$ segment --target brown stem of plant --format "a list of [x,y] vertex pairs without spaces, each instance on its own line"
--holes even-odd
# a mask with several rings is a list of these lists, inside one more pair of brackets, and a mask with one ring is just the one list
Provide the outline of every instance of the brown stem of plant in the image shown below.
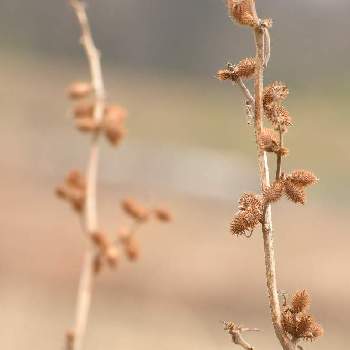
[[280,127],[279,130],[279,143],[280,151],[277,155],[277,159],[276,176],[276,180],[279,180],[281,176],[282,158],[283,139],[283,132]]
[[[272,321],[276,335],[280,342],[284,350],[294,350],[295,346],[290,340],[281,325],[281,313],[277,287],[273,236],[271,206],[269,205],[265,208],[262,226],[265,258],[266,278]],[[256,140],[258,147],[258,161],[261,186],[263,190],[270,185],[269,170],[266,152],[259,147],[259,141],[263,126],[263,82],[265,57],[264,42],[264,28],[259,26],[254,29],[255,34],[256,52],[256,64],[255,81],[254,85],[255,89],[255,128]]]
[[[94,89],[95,97],[94,119],[97,124],[100,123],[103,117],[105,106],[105,92],[100,59],[100,54],[95,45],[92,36],[85,8],[85,4],[79,0],[70,0],[70,4],[74,10],[78,20],[81,32],[81,43],[84,49],[89,63],[92,85]],[[79,284],[76,309],[76,314],[74,330],[74,335],[73,350],[81,350],[85,333],[90,306],[93,287],[94,276],[93,271],[94,247],[88,242],[86,248]],[[85,205],[84,226],[86,235],[89,235],[97,230],[98,226],[97,209],[97,177],[99,157],[99,134],[97,131],[93,136],[91,141],[90,154],[86,173],[87,185]]]

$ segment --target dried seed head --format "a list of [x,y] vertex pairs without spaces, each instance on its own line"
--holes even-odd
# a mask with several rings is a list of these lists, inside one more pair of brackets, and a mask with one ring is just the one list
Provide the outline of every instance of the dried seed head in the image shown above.
[[101,253],[99,253],[94,257],[93,264],[93,271],[95,275],[98,275],[101,271],[103,267],[103,257]]
[[315,322],[314,323],[310,328],[311,328],[310,331],[304,338],[306,340],[312,341],[319,337],[323,336],[324,332],[324,331],[323,327],[319,324]]
[[262,198],[258,195],[254,193],[243,193],[239,201],[239,208],[240,210],[244,210],[253,209],[262,210],[263,203],[262,202]]
[[282,312],[282,316],[281,320],[282,326],[285,331],[286,332],[294,337],[297,332],[295,319],[293,315],[287,310],[285,310]]
[[154,214],[157,219],[162,222],[168,222],[172,221],[172,217],[171,212],[164,208],[157,208],[154,210]]
[[285,186],[284,181],[275,181],[271,186],[266,188],[263,192],[263,197],[266,204],[274,203],[281,199],[282,195],[283,195],[285,190]]
[[82,176],[80,172],[76,170],[71,170],[68,174],[65,179],[63,184],[57,187],[55,191],[57,196],[61,199],[63,199],[70,203],[74,210],[80,213],[84,210],[86,186],[84,177]]
[[294,170],[288,177],[289,180],[293,183],[298,186],[307,186],[315,184],[318,182],[318,178],[310,171],[304,170]]
[[122,139],[126,136],[127,132],[124,126],[122,125],[108,125],[110,126],[106,128],[105,131],[106,136],[110,143],[114,146],[118,145]]
[[73,350],[74,346],[75,338],[75,334],[74,330],[68,330],[66,333],[65,339],[66,345],[66,350]]
[[296,317],[296,332],[295,337],[298,338],[307,338],[312,337],[312,330],[315,323],[311,315],[301,313],[301,314]]
[[80,172],[79,170],[73,169],[67,175],[65,179],[65,183],[69,186],[73,187],[77,189],[85,190],[86,188],[86,182],[84,177]]
[[240,24],[252,27],[255,27],[259,25],[259,19],[256,14],[255,5],[255,0],[227,0],[227,5],[230,17],[235,20]]
[[99,125],[95,122],[95,120],[89,117],[85,118],[77,118],[75,124],[78,130],[82,132],[95,132],[99,129]]
[[265,18],[267,19],[263,19],[261,22],[261,25],[266,28],[269,29],[273,26],[273,22],[272,18]]
[[89,96],[93,89],[91,84],[87,82],[74,82],[69,86],[67,90],[67,94],[70,99],[75,100],[87,97]]
[[71,191],[70,194],[70,201],[73,208],[76,212],[80,213],[84,210],[85,204],[85,192],[79,191]]
[[91,233],[91,235],[90,236],[92,241],[96,246],[99,250],[100,250],[101,254],[105,254],[108,249],[108,248],[110,245],[107,235],[103,232],[99,231],[98,231]]
[[280,156],[284,157],[288,156],[289,152],[289,149],[285,147],[281,147],[276,153],[282,155]]
[[280,151],[279,140],[277,135],[275,131],[274,130],[265,128],[261,132],[259,143],[260,148],[267,152],[272,152],[276,153]]
[[288,127],[293,125],[292,122],[292,118],[289,113],[287,109],[284,107],[275,102],[273,102],[269,104],[264,106],[264,109],[266,116],[271,122],[276,129],[281,128],[282,131],[287,131]]
[[57,186],[55,190],[55,192],[58,198],[63,199],[67,199],[67,192],[64,186]]
[[140,251],[138,242],[135,238],[134,236],[131,236],[126,242],[124,245],[126,255],[130,261],[135,261],[139,259]]
[[309,293],[305,290],[300,291],[296,292],[292,299],[291,304],[291,308],[293,313],[298,313],[307,311],[310,306],[311,302],[311,299]]
[[231,70],[227,69],[222,69],[224,70],[219,70],[216,75],[219,80],[223,81],[227,80],[231,80],[234,81],[237,77],[235,73]]
[[133,218],[138,221],[143,222],[147,221],[149,217],[149,211],[144,207],[133,199],[131,198],[125,198],[121,203],[122,209],[129,215]]
[[231,223],[230,228],[232,234],[235,235],[240,236],[238,235],[243,235],[250,231],[250,232],[254,230],[254,229],[259,223],[261,219],[261,213],[259,210],[249,209],[247,210],[239,211],[239,212],[235,214]]
[[112,245],[110,245],[107,249],[105,253],[105,256],[108,264],[111,268],[115,268],[117,265],[119,261],[119,253],[116,247]]
[[122,227],[119,228],[117,232],[117,237],[120,242],[125,243],[130,237],[132,233],[127,227],[122,226]]
[[254,76],[256,66],[256,62],[255,58],[246,58],[242,60],[234,67],[234,73],[239,77],[244,79],[248,79]]
[[81,103],[74,107],[73,113],[74,117],[78,119],[81,118],[93,118],[94,110],[94,104],[90,103]]
[[294,184],[294,183],[289,180],[286,180],[285,183],[285,191],[287,198],[297,204],[305,204],[306,200],[306,197],[305,192],[303,188]]
[[318,323],[314,321],[313,317],[308,313],[308,309],[310,305],[310,297],[308,293],[304,290],[296,293],[293,297],[291,304],[291,306],[286,305],[286,306],[282,312],[282,323],[283,329],[295,339],[297,340],[302,339],[311,341],[322,335],[323,335],[323,329]]
[[248,79],[252,78],[255,72],[256,65],[256,61],[255,58],[243,58],[238,64],[233,66],[230,63],[230,67],[225,69],[219,70],[217,73],[217,78],[220,80],[225,81],[223,80],[228,80],[236,82],[239,78],[244,79]]
[[274,82],[264,88],[263,95],[263,103],[266,107],[267,106],[273,102],[281,102],[286,99],[289,93],[289,90],[287,86],[283,83],[278,81],[274,81]]
[[127,115],[127,111],[124,108],[114,105],[106,108],[105,115],[103,120],[102,127],[108,140],[109,140],[112,145],[117,145],[122,139],[126,135],[126,130],[124,126],[124,121]]

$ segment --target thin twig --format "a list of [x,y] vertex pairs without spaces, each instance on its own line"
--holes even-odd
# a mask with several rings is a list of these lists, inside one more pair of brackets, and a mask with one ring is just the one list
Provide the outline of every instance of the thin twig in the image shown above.
[[257,328],[249,328],[245,327],[237,326],[232,322],[229,322],[223,321],[224,327],[224,329],[228,331],[232,338],[233,343],[242,347],[243,349],[248,350],[254,350],[254,347],[253,347],[243,338],[242,333],[247,332],[257,332],[261,331]]
[[[100,54],[95,45],[93,40],[89,23],[85,8],[85,4],[79,0],[70,0],[70,3],[75,12],[80,26],[81,34],[81,41],[87,57],[90,69],[91,80],[95,95],[94,119],[97,124],[100,123],[103,117],[105,106],[105,92],[100,59]],[[85,333],[90,306],[93,286],[93,269],[94,247],[88,243],[86,250],[79,283],[76,310],[76,315],[74,331],[74,335],[73,350],[81,350]],[[97,230],[98,226],[97,209],[97,197],[96,193],[98,164],[99,160],[99,135],[98,132],[92,135],[90,153],[86,173],[87,185],[85,205],[84,227],[87,236]]]
[[[295,350],[295,345],[290,341],[281,324],[281,313],[278,295],[273,239],[271,206],[267,205],[264,211],[264,214],[262,227],[264,244],[266,274],[266,278],[272,321],[276,335],[280,342],[284,350]],[[266,152],[259,146],[259,141],[263,125],[263,82],[265,55],[264,44],[264,29],[260,26],[255,28],[256,56],[255,89],[255,126],[256,140],[258,147],[258,160],[261,186],[262,190],[270,186],[269,171]]]
[[282,156],[283,140],[283,136],[284,134],[280,126],[279,128],[279,146],[280,150],[277,155],[277,159],[276,176],[276,180],[279,180],[281,176],[282,160]]
[[239,77],[236,81],[233,82],[233,85],[237,84],[240,88],[245,98],[246,111],[247,119],[248,124],[251,125],[254,118],[253,114],[254,108],[254,98],[251,93],[250,91],[244,83],[242,79],[242,78]]
[[233,84],[235,83],[239,86],[243,93],[246,99],[251,105],[253,108],[255,100],[250,91],[246,86],[243,81],[242,78],[238,78]]

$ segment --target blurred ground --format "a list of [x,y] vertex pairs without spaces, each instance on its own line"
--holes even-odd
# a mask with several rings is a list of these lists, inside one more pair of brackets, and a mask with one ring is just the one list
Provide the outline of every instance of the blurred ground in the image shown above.
[[[209,77],[206,81],[186,76],[139,72],[129,70],[117,71],[108,64],[105,69],[110,100],[126,105],[130,111],[128,140],[116,151],[104,144],[101,171],[100,211],[104,227],[112,233],[120,222],[118,200],[128,192],[151,204],[160,202],[169,206],[177,219],[169,226],[151,225],[141,232],[142,260],[136,264],[122,263],[118,271],[104,274],[99,281],[93,301],[86,349],[231,349],[232,345],[222,330],[219,320],[238,320],[246,325],[260,327],[264,331],[251,337],[257,349],[278,348],[270,325],[264,278],[262,242],[258,231],[251,240],[231,238],[228,225],[240,193],[247,190],[256,191],[255,148],[250,129],[246,126],[239,92]],[[71,324],[82,251],[82,239],[77,220],[64,204],[53,198],[53,189],[70,167],[84,167],[89,140],[72,130],[68,107],[63,91],[70,80],[85,77],[85,63],[6,52],[1,59],[3,69],[0,90],[3,117],[0,122],[2,130],[0,162],[2,177],[0,187],[3,203],[0,224],[3,232],[0,237],[1,299],[0,334],[3,349],[62,349],[62,334]],[[326,336],[317,343],[306,345],[307,349],[346,349],[346,334],[349,321],[349,217],[349,147],[346,91],[330,80],[321,82],[316,88],[295,86],[288,103],[296,125],[287,137],[292,152],[287,161],[288,168],[301,167],[313,169],[321,179],[321,183],[309,192],[309,204],[302,209],[283,201],[274,211],[279,283],[281,290],[292,291],[306,287],[313,295],[313,312],[326,328]]]

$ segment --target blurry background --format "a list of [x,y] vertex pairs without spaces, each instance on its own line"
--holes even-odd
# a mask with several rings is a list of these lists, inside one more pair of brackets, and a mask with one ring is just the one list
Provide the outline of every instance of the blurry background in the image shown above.
[[[118,202],[125,194],[134,195],[150,204],[161,203],[170,207],[176,219],[170,226],[151,225],[141,232],[142,258],[135,266],[125,261],[115,273],[106,272],[99,280],[93,300],[86,349],[229,349],[234,348],[218,321],[231,319],[264,331],[250,338],[257,349],[279,348],[272,333],[266,295],[261,234],[257,231],[250,240],[230,237],[228,226],[242,191],[258,191],[256,152],[252,130],[246,125],[240,92],[215,79],[216,69],[255,53],[250,30],[232,25],[226,13],[225,0],[99,0],[90,0],[88,9],[97,45],[103,52],[103,66],[110,100],[129,108],[129,136],[116,151],[104,144],[101,167],[100,210],[102,226],[112,234],[122,222]],[[67,1],[42,1],[2,0],[0,5],[1,73],[0,97],[2,110],[0,163],[2,171],[0,186],[2,201],[0,249],[0,336],[2,349],[63,349],[63,332],[72,324],[83,242],[77,219],[64,204],[54,199],[53,190],[70,168],[85,167],[89,139],[73,130],[64,89],[72,80],[88,78],[87,63],[78,44],[78,26]],[[281,80],[288,82],[291,92],[287,105],[296,122],[286,139],[291,152],[286,163],[287,169],[302,168],[313,169],[322,181],[309,191],[309,202],[304,209],[283,201],[273,208],[279,287],[291,293],[305,287],[313,294],[313,311],[326,330],[326,335],[317,343],[305,345],[309,349],[346,349],[350,306],[349,298],[349,177],[350,173],[348,99],[350,85],[348,25],[349,3],[344,0],[276,1],[258,2],[259,15],[273,18],[271,63],[266,74],[266,81]]]

